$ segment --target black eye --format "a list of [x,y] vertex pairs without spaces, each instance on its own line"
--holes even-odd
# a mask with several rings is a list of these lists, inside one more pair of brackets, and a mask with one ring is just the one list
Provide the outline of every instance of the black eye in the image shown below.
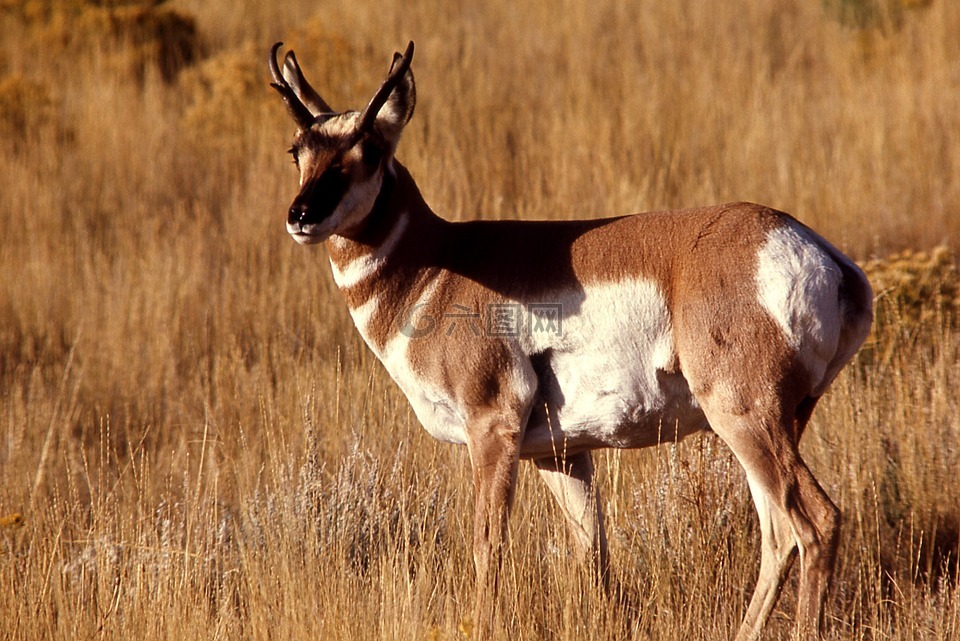
[[296,146],[292,146],[287,152],[292,155],[294,164],[299,165],[299,151]]

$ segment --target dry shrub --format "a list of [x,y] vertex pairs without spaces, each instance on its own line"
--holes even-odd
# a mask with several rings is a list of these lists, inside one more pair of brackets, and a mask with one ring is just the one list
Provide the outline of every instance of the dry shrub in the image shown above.
[[126,3],[74,0],[67,2],[32,2],[24,4],[22,17],[49,53],[60,53],[70,56],[101,54],[108,69],[121,70],[141,80],[151,67],[156,69],[165,81],[171,82],[181,70],[201,57],[202,47],[195,19],[185,13],[162,6],[163,2],[139,1]]
[[136,74],[142,75],[149,64],[155,64],[166,82],[172,81],[178,72],[196,60],[200,53],[200,42],[195,22],[192,18],[173,10],[151,7],[126,7],[118,9],[86,13],[88,28],[91,32],[104,30],[113,41],[126,44],[124,55],[130,58],[127,63]]
[[[371,95],[375,88],[376,77],[371,78],[371,69],[378,69],[388,61],[389,51],[362,49],[353,41],[338,31],[327,26],[322,17],[318,15],[306,20],[286,36],[283,42],[291,49],[295,49],[299,61],[306,66],[305,72],[310,82],[335,110],[356,109],[361,105],[345,102],[352,99],[367,98],[367,92]],[[258,58],[258,62],[263,58],[262,53]]]
[[45,84],[15,73],[0,78],[0,140],[15,151],[26,141],[36,138],[36,134],[43,124],[50,121],[54,115],[55,103],[50,91]]
[[877,324],[882,327],[907,324],[911,327],[937,320],[956,322],[960,316],[960,273],[958,273],[956,256],[948,247],[940,246],[929,252],[906,249],[882,259],[874,259],[864,264],[863,268],[873,287],[877,302],[876,308]]
[[825,0],[824,4],[828,11],[844,26],[862,29],[879,29],[884,30],[901,28],[908,12],[926,9],[932,4],[932,0]]
[[355,441],[349,454],[337,463],[335,472],[329,473],[316,464],[315,457],[309,457],[301,469],[295,493],[297,511],[315,528],[316,544],[326,552],[341,556],[350,568],[360,574],[366,573],[384,557],[400,552],[415,553],[429,543],[442,546],[447,536],[447,515],[450,499],[427,484],[417,487],[401,481],[410,452],[398,451],[392,463],[364,449]]
[[[266,64],[267,46],[249,41],[211,56],[180,75],[179,84],[187,102],[182,117],[183,128],[189,133],[184,139],[199,141],[216,154],[244,154],[257,139],[256,130],[264,120],[280,120],[285,118],[276,97],[267,85]],[[372,91],[367,73],[354,73],[359,53],[347,38],[324,27],[320,18],[312,18],[284,38],[287,47],[296,49],[299,59],[309,62],[308,74],[311,82],[322,94],[339,103],[344,96],[357,95],[364,91]]]
[[243,143],[252,141],[250,129],[256,127],[261,118],[257,111],[269,105],[267,98],[271,98],[265,89],[262,76],[264,55],[250,42],[239,47],[225,51],[211,57],[182,74],[179,83],[188,102],[182,117],[182,125],[188,133],[187,140],[201,141],[205,147],[213,147],[215,153],[243,154],[245,147]]

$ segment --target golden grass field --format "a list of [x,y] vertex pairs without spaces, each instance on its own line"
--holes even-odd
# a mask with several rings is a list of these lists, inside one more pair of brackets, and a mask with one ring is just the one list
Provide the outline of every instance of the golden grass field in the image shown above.
[[[829,639],[960,639],[960,400],[960,290],[954,253],[960,241],[960,4],[952,0],[694,1],[287,2],[182,0],[163,4],[73,0],[2,0],[0,9],[0,637],[12,639],[465,639],[472,635],[471,481],[466,452],[430,440],[385,372],[361,343],[331,280],[324,249],[297,247],[282,225],[298,179],[286,153],[294,127],[268,82],[266,55],[275,40],[295,49],[309,77],[335,108],[360,108],[380,83],[393,51],[415,39],[419,105],[398,152],[436,211],[450,218],[572,218],[746,199],[789,210],[866,266],[878,293],[876,332],[816,410],[802,451],[845,518],[835,586],[827,605]],[[506,560],[502,636],[517,639],[729,639],[739,623],[758,572],[760,535],[742,470],[715,437],[707,435],[653,450],[596,455],[615,578],[627,596],[607,601],[569,555],[562,517],[533,472],[523,465]],[[789,639],[795,599],[788,583],[766,637]]]

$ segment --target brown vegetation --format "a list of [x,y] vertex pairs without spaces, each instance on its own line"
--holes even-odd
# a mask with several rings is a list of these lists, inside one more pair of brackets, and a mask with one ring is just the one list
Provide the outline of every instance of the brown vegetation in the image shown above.
[[[457,639],[470,635],[470,475],[464,451],[431,441],[419,428],[405,401],[355,334],[330,278],[323,250],[298,247],[285,236],[282,216],[297,182],[288,160],[289,120],[267,85],[266,53],[276,39],[294,48],[333,107],[360,108],[378,84],[394,48],[416,39],[419,105],[399,152],[436,210],[450,217],[569,218],[747,199],[789,210],[866,264],[878,294],[875,337],[818,408],[804,445],[806,457],[845,514],[837,586],[828,603],[829,634],[838,639],[951,639],[960,635],[960,588],[957,584],[960,477],[960,333],[955,249],[960,241],[960,5],[945,1],[603,2],[374,3],[259,2],[34,2],[0,2],[0,429],[0,625],[10,638],[342,638]],[[716,439],[704,437],[650,451],[605,452],[598,457],[615,578],[628,592],[622,604],[607,603],[568,557],[562,520],[533,474],[523,470],[507,568],[507,632],[517,638],[730,638],[756,578],[758,533],[743,474]],[[787,591],[769,638],[788,635],[794,606]]]

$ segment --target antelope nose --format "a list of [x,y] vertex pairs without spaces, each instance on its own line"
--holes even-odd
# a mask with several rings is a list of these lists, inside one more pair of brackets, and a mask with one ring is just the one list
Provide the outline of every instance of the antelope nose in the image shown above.
[[292,225],[301,224],[301,226],[307,217],[308,207],[303,203],[294,203],[290,208],[288,212],[288,224]]

